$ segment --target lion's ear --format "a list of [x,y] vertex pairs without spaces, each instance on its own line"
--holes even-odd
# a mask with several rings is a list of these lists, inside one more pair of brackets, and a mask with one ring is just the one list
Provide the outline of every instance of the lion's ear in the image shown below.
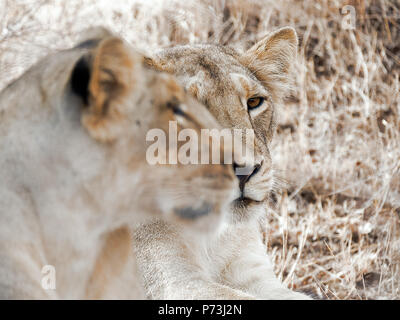
[[95,50],[93,58],[91,77],[89,84],[89,90],[91,99],[90,106],[92,113],[104,116],[110,111],[109,108],[113,102],[122,98],[133,84],[133,67],[134,63],[132,54],[121,39],[115,37],[111,37],[102,41]]
[[153,70],[165,72],[170,73],[174,73],[174,68],[172,63],[161,56],[157,56],[151,57],[148,56],[144,58],[144,64],[153,69]]
[[273,32],[257,43],[242,55],[240,58],[241,63],[253,72],[259,80],[261,80],[268,89],[278,98],[287,93],[289,81],[289,72],[291,67],[295,60],[297,51],[298,41],[296,31],[290,27],[284,27]]
[[88,99],[87,103],[88,107],[84,111],[82,117],[82,123],[93,137],[102,141],[111,141],[115,139],[118,134],[122,129],[120,125],[124,118],[124,114],[129,108],[125,99],[135,86],[136,82],[137,70],[141,67],[142,61],[142,56],[134,52],[120,39],[116,37],[110,37],[101,41],[91,54],[91,58],[90,79],[88,85]]

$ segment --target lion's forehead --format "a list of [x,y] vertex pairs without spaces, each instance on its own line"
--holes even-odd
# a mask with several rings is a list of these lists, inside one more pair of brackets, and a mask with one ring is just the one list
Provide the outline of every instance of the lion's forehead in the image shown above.
[[202,77],[202,81],[210,82],[215,86],[221,86],[225,87],[231,85],[231,80],[230,75],[234,73],[236,74],[240,74],[252,81],[258,81],[251,72],[238,61],[238,55],[234,49],[223,47],[216,45],[196,45],[194,46],[183,46],[165,50],[162,53],[162,57],[171,63],[175,72],[179,76],[187,76],[196,77],[200,73],[204,73],[207,77]]
[[270,135],[269,128],[273,122],[272,105],[252,122],[250,119],[245,105],[242,100],[258,95],[270,97],[267,88],[257,79],[253,73],[240,62],[239,55],[234,49],[227,47],[223,47],[216,45],[189,45],[187,46],[176,47],[161,51],[161,59],[170,64],[171,68],[181,81],[185,83],[185,86],[191,88],[193,84],[197,84],[195,91],[197,96],[209,109],[223,126],[229,126],[237,128],[250,128],[254,129],[256,134],[255,139],[257,153],[267,153],[265,146]]

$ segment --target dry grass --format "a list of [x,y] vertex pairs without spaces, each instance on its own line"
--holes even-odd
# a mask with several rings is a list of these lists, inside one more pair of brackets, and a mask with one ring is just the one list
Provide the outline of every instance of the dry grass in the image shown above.
[[[296,89],[281,110],[278,130],[273,147],[275,161],[284,178],[290,182],[270,216],[267,238],[269,251],[275,263],[277,273],[287,285],[296,289],[310,291],[331,299],[400,299],[400,293],[400,61],[400,4],[398,0],[308,1],[239,0],[165,1],[84,1],[66,1],[60,6],[61,1],[8,1],[0,3],[0,89],[42,56],[53,50],[71,46],[79,30],[95,25],[104,25],[145,50],[176,44],[207,42],[227,44],[244,49],[276,27],[290,25],[297,29],[301,41],[296,69]],[[341,10],[348,3],[356,8],[356,30],[343,29]]]

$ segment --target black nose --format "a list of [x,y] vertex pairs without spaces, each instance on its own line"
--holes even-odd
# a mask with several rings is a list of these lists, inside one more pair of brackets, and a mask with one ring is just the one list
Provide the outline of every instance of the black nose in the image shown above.
[[243,192],[245,184],[258,172],[261,167],[261,164],[257,164],[252,167],[246,167],[238,165],[235,162],[233,165],[235,172],[235,173],[239,180],[239,185],[241,192]]

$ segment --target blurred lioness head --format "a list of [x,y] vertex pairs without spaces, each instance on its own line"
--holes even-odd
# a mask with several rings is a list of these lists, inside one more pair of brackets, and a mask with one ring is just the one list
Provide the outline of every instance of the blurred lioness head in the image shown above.
[[[19,139],[30,145],[29,151],[2,149],[2,158],[16,157],[27,170],[32,171],[32,160],[39,165],[47,164],[45,176],[62,168],[67,176],[74,167],[77,176],[76,180],[81,182],[106,212],[117,207],[121,214],[134,216],[137,211],[192,221],[213,211],[217,217],[230,197],[237,180],[233,174],[232,165],[150,164],[145,155],[151,141],[146,141],[147,133],[154,128],[161,129],[168,134],[170,121],[176,121],[178,134],[185,128],[195,129],[200,134],[200,128],[219,128],[218,124],[202,105],[185,92],[172,75],[154,71],[143,63],[143,56],[118,38],[100,29],[92,32],[102,35],[87,40],[76,48],[59,53],[47,58],[12,85],[1,95],[2,123],[2,141],[10,140],[12,130],[25,124],[25,130],[19,133]],[[28,162],[23,159],[23,153],[34,157]],[[53,176],[55,182],[62,178],[61,173]],[[168,155],[170,146],[168,142],[165,147]],[[37,174],[41,175],[43,170],[38,170]],[[55,184],[50,179],[49,184]]]
[[240,183],[233,206],[236,212],[244,212],[248,209],[262,203],[268,199],[270,192],[274,185],[274,178],[269,145],[274,133],[276,112],[276,108],[290,89],[289,72],[296,56],[298,41],[296,33],[294,29],[286,27],[269,34],[244,53],[239,52],[227,46],[211,45],[190,45],[173,47],[161,50],[152,57],[147,59],[147,63],[158,69],[174,74],[190,93],[202,102],[224,128],[253,129],[255,137],[254,142],[254,151],[255,157],[252,169],[247,174],[239,176]]

